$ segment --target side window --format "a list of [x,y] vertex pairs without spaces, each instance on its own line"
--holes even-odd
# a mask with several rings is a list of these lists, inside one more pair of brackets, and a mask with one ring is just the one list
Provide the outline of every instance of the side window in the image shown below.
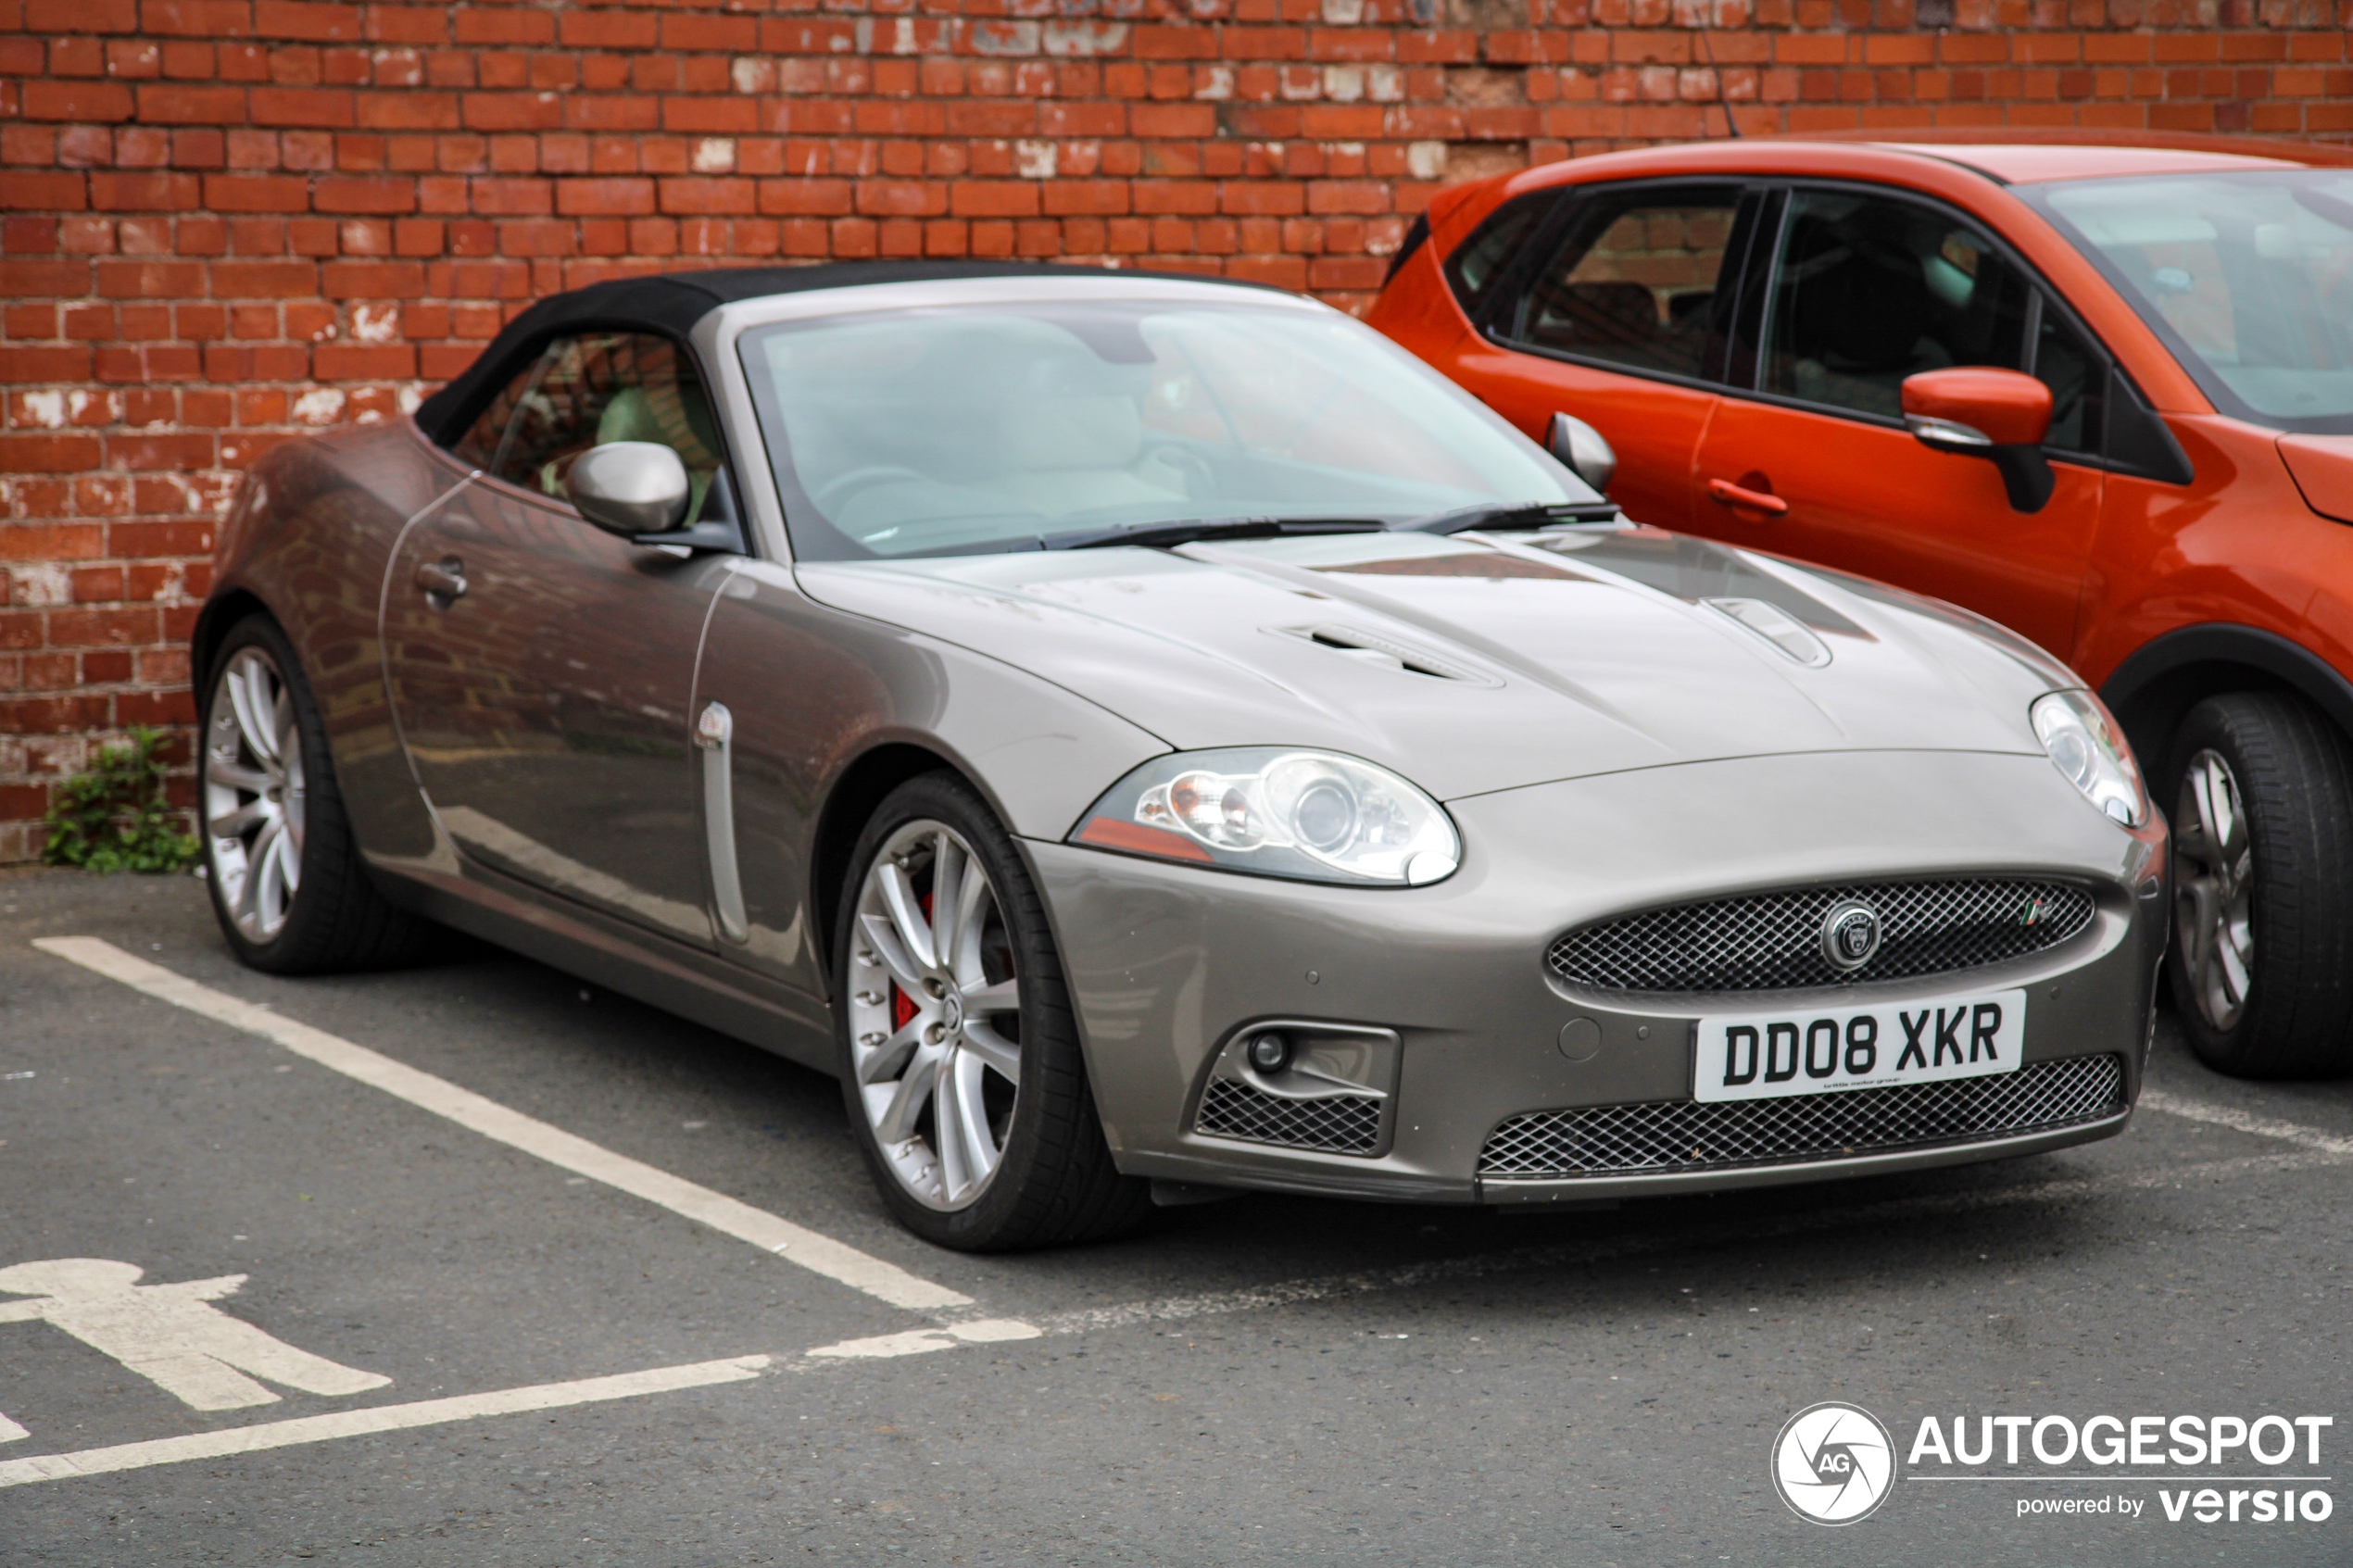
[[1715,299],[1739,200],[1738,189],[1674,187],[1595,194],[1580,207],[1560,250],[1529,283],[1510,335],[1527,345],[1639,370],[1696,377],[1705,373]]
[[593,446],[619,440],[666,444],[678,452],[690,476],[694,493],[685,524],[695,522],[721,462],[721,446],[707,397],[690,357],[667,338],[641,333],[589,333],[551,342],[531,371],[489,470],[493,476],[553,497],[566,498],[565,478],[572,460]]
[[450,448],[454,456],[472,469],[488,470],[494,466],[503,436],[538,369],[536,360],[510,383]]
[[1466,314],[1475,318],[1495,281],[1562,197],[1557,190],[1546,190],[1514,198],[1497,209],[1446,260],[1443,272]]
[[1982,234],[1954,215],[1907,201],[1851,192],[1801,190],[1792,194],[1768,305],[1763,390],[1806,401],[1890,418],[1901,416],[1900,384],[1911,373],[1962,365],[2023,368],[2030,288],[2026,280]]
[[2064,452],[2100,455],[2104,448],[2103,402],[2107,372],[2106,360],[2045,301],[2042,309],[2029,371],[2048,385],[2053,396],[2053,416],[2045,445]]

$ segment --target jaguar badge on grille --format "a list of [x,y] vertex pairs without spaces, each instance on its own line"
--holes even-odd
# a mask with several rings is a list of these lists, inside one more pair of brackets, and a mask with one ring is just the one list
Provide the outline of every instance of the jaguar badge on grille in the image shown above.
[[1835,969],[1851,972],[1866,965],[1880,948],[1883,927],[1879,913],[1871,905],[1859,900],[1844,900],[1833,906],[1824,917],[1820,947],[1827,961]]

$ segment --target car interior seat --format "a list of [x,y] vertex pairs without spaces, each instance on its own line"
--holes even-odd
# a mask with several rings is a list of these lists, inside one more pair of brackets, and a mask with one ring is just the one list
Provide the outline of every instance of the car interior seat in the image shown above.
[[1532,289],[1534,309],[1528,332],[1532,342],[1574,352],[1647,347],[1661,336],[1659,308],[1652,291],[1642,283],[1622,280],[1567,281],[1545,280]]
[[1790,341],[1775,358],[1787,365],[1787,389],[1801,398],[1888,415],[1901,414],[1900,383],[1910,374],[1952,364],[1951,356],[1930,335],[1933,301],[1918,257],[1900,243],[1818,220],[1800,220],[1806,229],[1796,237],[1784,270],[1784,286],[1795,292],[1786,309]]

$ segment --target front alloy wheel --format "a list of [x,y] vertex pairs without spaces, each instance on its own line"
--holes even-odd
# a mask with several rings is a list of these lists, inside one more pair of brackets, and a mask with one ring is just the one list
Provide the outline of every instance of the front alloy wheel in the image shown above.
[[293,697],[283,675],[264,647],[250,645],[236,650],[220,671],[207,725],[203,779],[203,815],[209,866],[222,906],[244,938],[257,946],[272,942],[284,927],[301,882],[307,794],[301,744]]
[[889,1170],[908,1194],[928,1208],[953,1212],[975,1203],[1000,1169],[1021,1081],[1021,988],[1013,948],[996,891],[971,846],[947,824],[924,818],[899,827],[872,859],[859,893],[850,955],[849,1029],[858,1098]]
[[2173,822],[2176,872],[2175,938],[2188,991],[2204,1022],[2217,1034],[2235,1028],[2248,1000],[2255,960],[2253,918],[2254,857],[2239,786],[2225,757],[2212,748],[2196,751],[2183,771]]
[[2173,938],[2165,961],[2185,1040],[2208,1067],[2241,1077],[2277,1078],[2332,1075],[2353,1068],[2353,748],[2325,716],[2297,696],[2280,692],[2236,692],[2208,697],[2190,708],[2174,734],[2171,768],[2175,891]]
[[833,975],[839,1068],[853,1134],[887,1205],[907,1228],[937,1244],[976,1252],[1100,1239],[1134,1226],[1151,1211],[1147,1184],[1116,1170],[1096,1109],[1076,1017],[1046,909],[1014,839],[970,784],[944,771],[907,780],[879,802],[849,851],[834,922]]

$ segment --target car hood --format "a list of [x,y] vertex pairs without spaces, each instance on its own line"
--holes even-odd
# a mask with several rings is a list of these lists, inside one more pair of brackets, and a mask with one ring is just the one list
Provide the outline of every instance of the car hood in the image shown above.
[[1266,744],[1329,748],[1386,764],[1442,799],[1613,771],[1744,756],[1896,749],[2039,753],[2026,710],[2041,692],[2081,683],[2038,650],[1966,612],[1877,585],[1660,531],[1642,528],[1489,535],[1354,534],[1202,545],[800,565],[795,574],[812,598],[1014,663],[1111,710],[1181,749]]
[[2277,437],[2277,447],[2298,490],[2313,512],[2338,521],[2353,521],[2353,437],[2289,434]]

